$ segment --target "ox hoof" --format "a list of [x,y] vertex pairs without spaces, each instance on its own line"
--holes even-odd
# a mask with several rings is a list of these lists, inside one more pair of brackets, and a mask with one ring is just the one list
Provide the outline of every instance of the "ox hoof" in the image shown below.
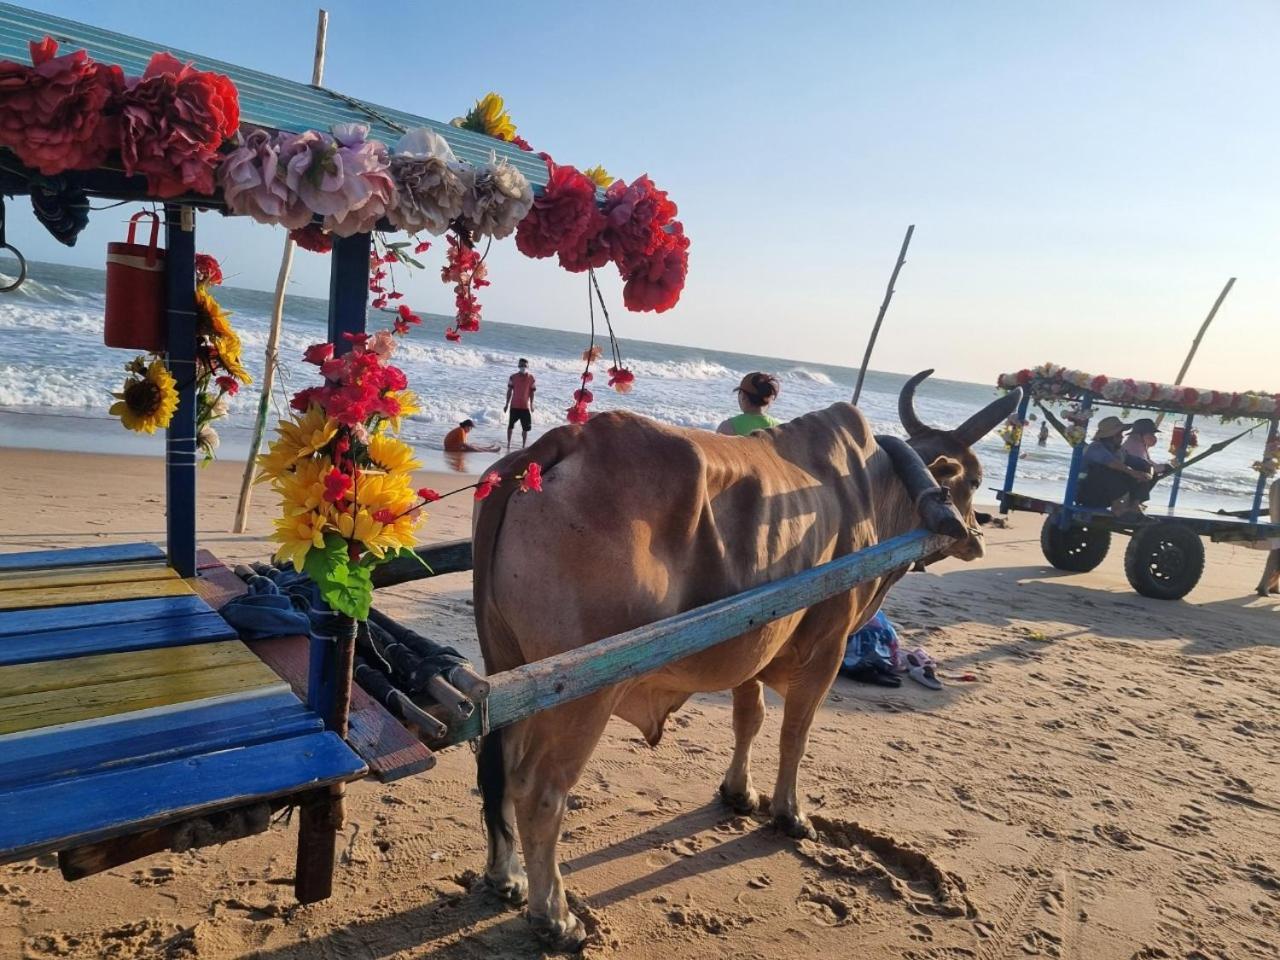
[[505,876],[498,878],[486,875],[484,879],[486,887],[501,900],[512,906],[521,906],[527,901],[528,883],[525,875]]
[[588,938],[587,928],[571,911],[565,921],[553,921],[547,918],[530,916],[529,920],[536,937],[552,952],[575,953],[580,951]]
[[773,821],[776,828],[793,839],[800,839],[817,840],[817,834],[807,818],[801,814],[783,813],[774,815]]
[[738,815],[749,815],[757,810],[759,803],[758,793],[753,789],[737,792],[731,792],[726,784],[722,783],[719,789],[720,799]]

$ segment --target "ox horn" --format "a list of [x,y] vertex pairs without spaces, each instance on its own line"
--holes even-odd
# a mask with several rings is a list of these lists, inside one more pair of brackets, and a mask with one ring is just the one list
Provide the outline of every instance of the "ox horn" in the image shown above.
[[932,432],[932,428],[923,423],[916,414],[914,407],[914,394],[918,385],[934,373],[934,369],[928,369],[916,374],[905,383],[900,393],[898,404],[900,421],[907,431],[909,437],[914,438]]
[[1004,396],[997,399],[969,418],[952,432],[952,436],[966,447],[973,445],[1013,413],[1019,406],[1022,396],[1022,388],[1018,387]]

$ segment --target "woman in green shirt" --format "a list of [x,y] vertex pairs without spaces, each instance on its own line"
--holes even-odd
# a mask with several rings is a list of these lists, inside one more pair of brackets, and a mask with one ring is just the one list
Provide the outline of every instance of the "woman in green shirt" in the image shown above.
[[780,386],[776,376],[762,372],[753,372],[745,376],[736,390],[741,413],[724,421],[717,429],[718,433],[734,436],[747,436],[756,430],[769,429],[780,422],[765,411],[779,393]]

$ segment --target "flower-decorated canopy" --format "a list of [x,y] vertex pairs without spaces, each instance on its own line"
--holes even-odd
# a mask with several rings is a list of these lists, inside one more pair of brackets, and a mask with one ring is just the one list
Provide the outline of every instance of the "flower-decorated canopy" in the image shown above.
[[1211,390],[1094,374],[1047,363],[1040,366],[1000,375],[997,387],[1008,390],[1020,386],[1036,400],[1079,400],[1088,396],[1128,408],[1136,408],[1175,413],[1190,413],[1228,418],[1272,419],[1280,416],[1280,395],[1259,391],[1237,392]]
[[396,143],[407,129],[426,128],[442,136],[459,160],[478,166],[488,164],[491,152],[519,169],[538,193],[549,179],[546,165],[538,155],[522,150],[514,143],[381,105],[370,104],[324,88],[296,82],[218,60],[5,3],[0,3],[0,60],[27,62],[29,43],[51,35],[65,52],[83,47],[94,60],[120,66],[127,75],[142,76],[156,50],[167,50],[180,62],[192,61],[198,69],[228,76],[239,92],[240,123],[296,133],[311,130],[329,130],[333,125],[354,123],[367,124],[370,138],[387,143]]

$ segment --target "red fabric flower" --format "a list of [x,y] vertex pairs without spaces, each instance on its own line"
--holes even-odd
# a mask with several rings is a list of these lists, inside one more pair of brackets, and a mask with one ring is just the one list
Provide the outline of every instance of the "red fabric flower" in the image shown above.
[[420,254],[426,252],[431,247],[431,243],[428,241],[422,241],[417,243],[414,249],[414,254]]
[[201,253],[195,255],[195,276],[197,283],[203,283],[211,285],[222,285],[224,277],[219,263],[212,255]]
[[327,387],[313,386],[296,392],[290,402],[290,407],[297,411],[305,413],[313,404],[324,406],[332,388]]
[[461,342],[461,334],[455,327],[450,327],[446,329],[444,334],[446,339],[451,342]]
[[[580,273],[592,268],[599,269],[611,261],[611,251],[604,237],[603,225],[601,230],[594,232],[588,231],[563,243],[558,252],[558,262],[562,269],[571,272]],[[605,222],[601,215],[599,222],[602,226]]]
[[501,479],[499,475],[495,472],[491,471],[484,476],[476,486],[474,494],[474,500],[482,500],[488,497],[496,487],[500,485]]
[[516,231],[516,245],[521,252],[532,259],[550,257],[585,234],[598,235],[606,223],[596,204],[596,183],[570,165],[559,166],[548,161],[549,178],[543,193],[535,199],[529,213],[519,224]]
[[532,147],[524,138],[518,135],[512,137],[511,142],[520,149],[527,152],[532,152]]
[[433,489],[424,487],[417,491],[417,495],[424,501],[429,503],[441,499],[441,495]]
[[335,347],[333,343],[319,343],[309,346],[304,352],[304,361],[317,365],[322,365],[327,361],[333,358]]
[[223,75],[196,69],[191,63],[183,64],[169,53],[155,53],[142,77],[131,84],[121,97],[121,155],[125,171],[130,175],[145,174],[150,191],[161,197],[175,197],[189,190],[207,194],[214,192],[213,170],[219,146],[239,129],[238,93],[230,80]]
[[602,238],[609,248],[614,261],[623,272],[630,270],[633,262],[650,256],[663,241],[664,228],[673,222],[677,212],[676,204],[669,200],[666,192],[658,190],[646,174],[629,185],[620,180],[614,182],[606,191],[603,214],[607,222]]
[[590,414],[586,403],[582,402],[577,402],[566,411],[568,423],[579,424],[584,424],[588,421]]
[[612,387],[619,393],[629,393],[635,380],[635,375],[629,370],[625,368],[611,367],[607,370],[609,375],[608,385]]
[[542,483],[542,474],[540,465],[535,462],[531,462],[527,467],[520,479],[519,488],[520,492],[541,492],[543,488]]
[[381,309],[385,307],[387,303],[387,298],[384,296],[380,296],[371,301],[371,306],[375,309]]
[[397,514],[389,508],[383,507],[374,512],[372,519],[379,523],[386,524],[393,524],[399,518]]
[[99,166],[118,140],[119,130],[115,100],[126,84],[121,67],[95,63],[83,49],[57,57],[58,43],[49,37],[29,44],[33,66],[0,60],[0,146],[10,148],[24,164],[50,176],[71,169],[91,169]]
[[675,220],[663,234],[658,247],[645,257],[634,259],[624,273],[623,301],[628,310],[664,312],[678,303],[687,276],[689,239],[684,236],[682,224]]
[[297,245],[308,251],[322,254],[331,252],[333,244],[332,235],[323,230],[319,224],[313,223],[290,231],[289,236]]
[[324,478],[324,499],[332,503],[337,503],[345,498],[353,485],[351,477],[335,468],[331,468]]
[[393,291],[387,294],[387,300],[398,300],[403,298],[404,294],[398,291]]
[[221,376],[216,378],[216,382],[220,389],[230,396],[234,396],[238,393],[239,387],[239,383],[235,378],[228,376]]

